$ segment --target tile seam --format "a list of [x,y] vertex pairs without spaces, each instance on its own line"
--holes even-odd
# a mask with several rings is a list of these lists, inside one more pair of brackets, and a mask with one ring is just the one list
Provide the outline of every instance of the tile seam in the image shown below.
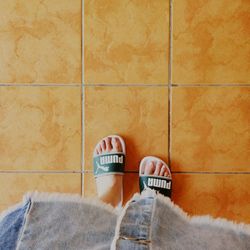
[[[221,83],[207,84],[203,83],[199,84],[191,84],[179,83],[181,84],[173,83],[158,83],[154,84],[140,83],[121,83],[117,84],[103,83],[94,83],[92,84],[84,84],[85,87],[128,87],[169,87],[167,86],[176,87],[235,87],[250,87],[250,84],[246,83],[247,84],[241,84],[237,83],[231,84]],[[172,65],[171,68],[172,70]]]
[[60,171],[53,170],[49,171],[51,170],[0,170],[0,174],[6,173],[15,174],[25,173],[36,174],[40,174],[38,173],[43,174],[79,174],[83,172],[81,171],[65,171],[61,170],[63,171],[58,170]]
[[85,79],[84,72],[84,0],[82,0],[81,3],[81,65],[82,63],[81,72],[81,78],[82,82],[81,91],[81,111],[82,109],[81,116],[81,130],[82,134],[81,138],[82,142],[81,159],[81,195],[84,196],[84,177],[85,169],[84,165],[85,157],[84,151],[85,153],[85,105],[84,107],[85,101],[85,90],[84,77]]
[[[113,86],[117,87],[122,86],[153,86],[151,87],[160,86],[166,86],[171,85],[172,87],[181,86],[213,86],[211,87],[218,86],[250,86],[250,83],[219,83],[221,82],[213,83],[194,83],[196,84],[190,83],[173,83],[172,80],[172,72],[171,74],[171,82],[169,85],[169,80],[168,78],[168,82],[156,83],[132,83],[134,82],[126,83],[87,83],[83,84],[87,87],[96,86]],[[173,45],[171,45],[171,50],[173,50]],[[172,61],[171,63],[171,70],[172,68]],[[171,58],[172,56],[172,51],[171,53]]]
[[238,172],[232,171],[222,172],[224,171],[213,172],[203,171],[205,172],[199,171],[172,171],[172,173],[177,174],[199,174],[210,175],[208,174],[213,175],[238,175],[236,174],[243,175],[250,175],[250,172],[248,171]]
[[83,83],[77,84],[62,84],[52,83],[46,84],[48,83],[40,84],[20,84],[16,83],[10,84],[1,84],[0,82],[0,87],[170,87],[168,86],[175,87],[225,87],[250,87],[250,83],[242,84],[237,83],[227,84],[220,83],[214,84],[191,84],[179,83],[181,84],[175,83],[163,83],[155,84],[137,83],[115,84],[103,83],[87,84]]
[[168,87],[169,84],[168,83],[156,84],[152,84],[138,83],[134,83],[118,84],[101,83],[98,83],[94,84],[84,84],[85,87]]
[[223,84],[219,83],[215,84],[188,84],[182,83],[184,84],[173,84],[170,86],[175,87],[250,87],[250,84],[236,84],[238,83],[232,84]]
[[82,87],[81,100],[81,105],[82,109],[81,116],[81,130],[82,134],[81,139],[81,173],[82,171],[81,180],[81,195],[84,196],[84,173],[85,169],[84,165],[85,157],[85,130],[84,113],[84,104],[85,100],[84,93],[84,87]]
[[[16,170],[10,171],[6,170],[2,170],[1,169],[0,174],[92,174],[93,172],[93,170],[76,171],[51,171],[43,170],[45,171],[33,170],[19,170],[21,171]],[[207,175],[205,174],[216,175],[250,175],[250,171],[225,171],[227,172],[219,171],[176,171],[172,171],[172,174],[202,174]],[[131,170],[130,172],[129,170],[124,172],[126,174],[140,174],[138,173],[140,172]]]
[[76,84],[71,84],[69,83],[65,84],[49,83],[33,84],[18,84],[20,83],[6,84],[0,83],[0,87],[81,87],[82,85],[82,83]]
[[[173,174],[219,174],[217,175],[224,174],[250,174],[250,171],[224,171],[226,172],[220,171],[172,171]],[[139,174],[139,171],[128,170],[123,173],[128,174],[130,173],[133,174]],[[93,173],[93,170],[85,170],[84,173]]]
[[171,170],[171,127],[172,111],[171,113],[172,107],[172,36],[173,24],[173,20],[172,16],[173,14],[172,7],[173,9],[173,4],[172,0],[169,0],[169,41],[168,66],[168,164]]

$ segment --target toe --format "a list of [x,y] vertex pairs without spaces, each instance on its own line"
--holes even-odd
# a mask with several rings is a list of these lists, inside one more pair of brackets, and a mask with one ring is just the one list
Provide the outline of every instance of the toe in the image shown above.
[[119,139],[115,137],[113,137],[111,142],[112,144],[113,150],[117,152],[121,152],[122,150],[122,148],[121,143]]
[[164,176],[167,177],[171,177],[171,173],[169,169],[168,168],[167,166],[165,169]]
[[99,154],[103,153],[102,152],[102,148],[100,143],[97,147],[98,153]]
[[102,152],[105,152],[106,150],[106,144],[105,140],[102,140],[100,144],[101,146]]
[[146,163],[144,174],[147,175],[152,175],[154,173],[155,169],[155,164],[154,166],[153,162],[150,162]]
[[154,175],[159,176],[160,174],[161,168],[163,164],[159,161],[156,163],[155,172],[154,170]]
[[160,172],[160,176],[165,176],[165,172],[167,171],[166,168],[166,166],[162,165]]
[[108,152],[110,152],[112,150],[111,139],[112,138],[109,137],[105,138],[106,150]]

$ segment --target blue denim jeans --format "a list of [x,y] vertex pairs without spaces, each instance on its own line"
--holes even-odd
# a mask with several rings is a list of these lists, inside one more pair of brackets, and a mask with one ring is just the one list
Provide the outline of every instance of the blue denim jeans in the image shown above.
[[25,221],[25,216],[30,206],[31,201],[27,199],[26,203],[23,204],[17,207],[3,217],[0,221],[0,250],[12,250],[16,249],[18,240],[20,235],[20,233],[24,225]]
[[52,250],[76,250],[80,249],[99,250],[114,249],[123,250],[145,250],[149,249],[158,250],[166,249],[189,250],[197,249],[220,250],[226,249],[233,250],[250,250],[250,231],[242,225],[237,225],[224,220],[216,220],[206,217],[190,218],[178,207],[171,202],[170,199],[157,194],[152,191],[141,195],[137,194],[129,201],[120,213],[115,212],[115,210],[100,202],[95,202],[83,199],[79,200],[64,196],[52,195],[36,195],[25,200],[25,202],[0,218],[0,250],[12,250],[16,249],[21,250]]

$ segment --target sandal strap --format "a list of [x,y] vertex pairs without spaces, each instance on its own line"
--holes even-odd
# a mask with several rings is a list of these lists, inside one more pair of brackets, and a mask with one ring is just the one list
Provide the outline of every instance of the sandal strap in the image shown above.
[[123,153],[111,153],[113,154],[108,154],[96,155],[93,159],[94,171],[94,175],[95,177],[103,175],[116,174],[124,174],[125,158],[125,154]]
[[172,183],[172,179],[170,178],[158,176],[147,176],[141,175],[139,178],[140,193],[141,192],[146,188],[149,188],[155,190],[160,193],[164,195],[164,196],[171,197]]

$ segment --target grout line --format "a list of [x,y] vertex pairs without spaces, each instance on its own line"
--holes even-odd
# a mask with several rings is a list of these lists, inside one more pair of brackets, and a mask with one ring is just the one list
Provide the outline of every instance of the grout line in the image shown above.
[[85,175],[86,174],[91,173],[93,173],[93,170],[84,170]]
[[[75,171],[65,170],[60,171],[52,170],[53,171],[47,170],[0,170],[0,174],[92,174],[93,172],[93,170]],[[250,175],[250,171],[228,171],[224,172],[220,171],[173,171],[170,173],[175,174],[191,174],[189,175],[196,174],[205,174],[214,175],[232,175],[236,174],[241,175]],[[127,174],[139,174],[139,171],[135,170],[128,170],[123,173]]]
[[[137,174],[140,172],[137,170],[126,170],[124,171],[125,175],[127,173],[133,173]],[[91,174],[95,171],[92,170],[85,170],[84,173],[88,174],[89,173]]]
[[85,159],[85,121],[84,115],[85,111],[84,107],[85,99],[85,92],[84,87],[82,87],[81,100],[82,103],[81,104],[82,109],[81,116],[81,134],[82,132],[81,141],[81,168],[82,172],[81,181],[81,195],[84,196],[84,179],[85,165],[84,167]]
[[250,87],[250,84],[240,84],[234,83],[230,84],[224,83],[226,84],[221,83],[209,84],[184,84],[186,83],[178,84],[174,84],[176,83],[170,85],[173,87]]
[[84,176],[85,170],[84,166],[85,158],[84,151],[85,153],[85,115],[84,117],[85,111],[85,106],[84,108],[85,100],[85,92],[84,77],[85,79],[84,72],[84,0],[82,0],[81,3],[82,7],[81,24],[81,54],[82,72],[81,77],[82,81],[81,94],[81,130],[82,134],[81,139],[81,171],[82,169],[81,178],[81,196],[84,196]]
[[[127,173],[133,173],[137,174],[140,172],[137,170],[126,170],[124,171],[125,175]],[[87,174],[90,173],[90,174],[93,173],[93,170],[86,170],[83,172]]]
[[172,86],[172,66],[173,44],[173,4],[172,0],[170,0],[169,3],[169,63],[168,72],[169,74],[168,85]]
[[171,170],[171,129],[172,111],[171,113],[172,107],[172,38],[173,20],[172,18],[173,12],[172,13],[173,4],[172,0],[170,0],[169,3],[169,50],[168,76],[168,165]]
[[24,173],[35,174],[64,174],[81,173],[83,172],[80,170],[71,170],[73,171],[69,170],[0,170],[0,174],[6,173],[11,174],[20,174]]
[[[220,171],[171,171],[172,174],[207,174],[214,175],[225,175],[242,174],[250,174],[250,171],[241,171],[243,172],[237,171],[228,171],[224,172]],[[139,174],[139,171],[137,170],[128,170],[123,173],[127,174]],[[85,173],[93,173],[93,170],[85,170]]]
[[[118,84],[100,83],[97,83],[93,84],[83,84],[83,86],[88,87],[250,87],[250,84],[219,84],[221,83],[213,84],[180,84],[170,83],[154,84],[136,83],[128,83],[124,84],[122,83]],[[172,82],[172,72],[170,77]],[[172,70],[172,61],[171,63],[171,72]],[[172,56],[172,51],[171,53],[171,58]],[[168,70],[169,72],[169,67]]]
[[84,158],[83,151],[84,146],[83,131],[83,85],[81,88],[81,196],[83,195],[84,177],[82,172],[84,171]]
[[[4,83],[0,83],[0,87],[79,87],[83,86],[88,87],[170,87],[168,86],[175,87],[250,87],[250,83],[241,84],[239,83],[214,83],[208,84],[206,83],[202,84],[202,83],[198,84],[180,83],[159,83],[155,84],[139,83],[114,83],[116,84],[108,83],[102,83],[86,84],[82,82],[83,83],[67,83],[63,84],[57,83],[36,83],[26,84],[10,83],[6,84]],[[83,81],[84,68],[82,65],[82,79]],[[84,48],[82,48],[82,53],[84,53]],[[172,64],[171,67],[172,69]]]
[[122,83],[118,84],[102,83],[96,83],[94,84],[84,84],[85,87],[168,87],[168,84],[167,83],[155,84],[137,83],[128,83],[124,84]]
[[11,83],[3,84],[5,83],[0,83],[0,87],[81,87],[82,83],[67,83],[63,84],[57,83],[37,83],[23,84],[15,83]]
[[217,171],[219,172],[215,172],[203,171],[205,172],[199,171],[174,171],[171,173],[176,174],[203,174],[218,175],[233,175],[237,174],[241,175],[239,174],[245,175],[246,173],[246,175],[250,174],[250,172],[248,171],[242,172],[238,171],[240,172],[231,171],[223,172]]

